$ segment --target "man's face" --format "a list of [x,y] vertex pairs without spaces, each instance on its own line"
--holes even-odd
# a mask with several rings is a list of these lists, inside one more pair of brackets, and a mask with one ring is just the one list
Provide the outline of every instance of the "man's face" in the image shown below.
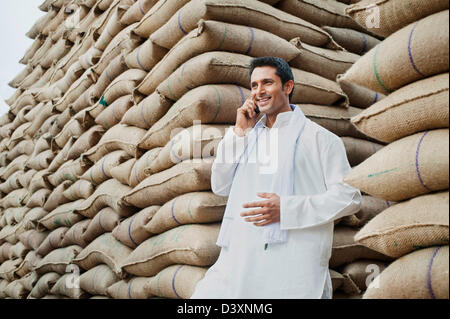
[[276,68],[270,66],[256,67],[251,76],[251,89],[252,99],[259,108],[262,113],[269,114],[278,113],[285,105],[289,103],[289,95],[290,91],[288,83],[283,87],[281,79],[276,73]]

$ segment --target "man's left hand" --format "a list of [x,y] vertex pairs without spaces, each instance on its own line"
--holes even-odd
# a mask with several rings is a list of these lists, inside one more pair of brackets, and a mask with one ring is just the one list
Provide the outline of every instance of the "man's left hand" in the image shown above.
[[254,210],[241,213],[240,216],[245,217],[245,222],[253,222],[255,226],[263,226],[280,221],[280,197],[273,193],[257,193],[259,197],[267,199],[268,200],[250,203],[247,203],[242,206],[245,208],[259,208]]

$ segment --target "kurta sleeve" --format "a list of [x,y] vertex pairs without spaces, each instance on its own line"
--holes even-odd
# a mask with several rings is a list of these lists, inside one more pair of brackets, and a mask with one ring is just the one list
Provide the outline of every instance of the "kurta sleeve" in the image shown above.
[[328,143],[321,152],[321,162],[326,190],[324,193],[312,195],[303,195],[281,196],[280,201],[280,228],[285,230],[292,229],[300,229],[317,226],[328,223],[345,216],[353,214],[359,211],[361,202],[361,194],[358,190],[342,182],[344,176],[350,172],[351,168],[347,160],[345,148],[341,140],[337,138]]
[[224,137],[218,146],[215,160],[212,166],[211,179],[211,188],[214,193],[220,196],[228,196],[230,192],[236,169],[248,143],[248,134],[242,137],[238,136],[234,131],[234,127],[230,127],[227,131]]

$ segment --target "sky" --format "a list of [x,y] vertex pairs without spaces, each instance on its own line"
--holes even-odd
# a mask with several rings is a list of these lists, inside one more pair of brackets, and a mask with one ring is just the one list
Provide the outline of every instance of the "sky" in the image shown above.
[[25,35],[39,17],[45,15],[45,12],[39,10],[38,6],[44,2],[44,0],[2,0],[2,10],[0,10],[0,40],[2,44],[0,52],[0,115],[6,113],[9,109],[4,100],[12,96],[16,90],[8,86],[8,82],[16,76],[19,72],[26,67],[18,62],[23,56],[28,48],[34,42]]

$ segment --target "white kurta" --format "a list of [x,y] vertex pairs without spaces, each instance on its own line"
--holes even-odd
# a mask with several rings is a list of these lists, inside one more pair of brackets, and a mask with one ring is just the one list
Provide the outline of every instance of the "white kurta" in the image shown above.
[[[332,247],[334,220],[354,213],[359,210],[361,197],[360,192],[352,187],[341,182],[350,169],[343,144],[340,138],[308,119],[295,151],[294,178],[294,196],[281,196],[280,228],[288,231],[287,241],[279,244],[271,244],[265,249],[262,228],[245,221],[239,213],[256,208],[243,209],[242,204],[266,199],[256,196],[260,192],[271,192],[270,187],[277,172],[267,168],[277,166],[283,156],[283,141],[279,139],[278,150],[270,149],[270,164],[248,159],[261,159],[256,150],[264,150],[271,136],[281,138],[293,112],[283,112],[278,115],[272,129],[264,127],[253,150],[249,150],[247,157],[241,158],[247,144],[247,138],[237,136],[231,127],[218,146],[216,159],[213,165],[211,181],[213,193],[223,196],[229,196],[227,208],[232,210],[234,218],[229,244],[222,248],[217,262],[208,270],[204,277],[197,285],[192,298],[297,298],[331,298],[332,290],[328,265]],[[234,178],[239,159],[244,166],[245,177],[238,182]],[[228,220],[224,218],[222,227]]]

